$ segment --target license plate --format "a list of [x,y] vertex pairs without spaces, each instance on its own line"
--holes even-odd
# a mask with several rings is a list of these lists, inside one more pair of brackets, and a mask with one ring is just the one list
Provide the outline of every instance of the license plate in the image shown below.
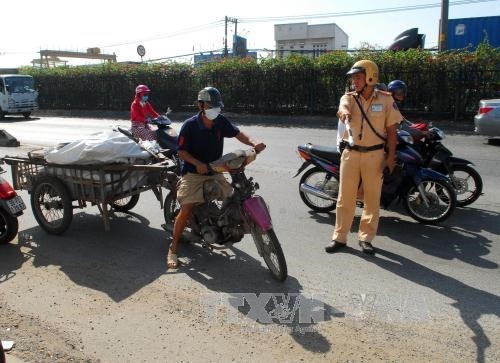
[[6,201],[6,203],[9,209],[12,214],[16,214],[26,209],[26,207],[21,197],[19,196],[15,196],[15,197]]

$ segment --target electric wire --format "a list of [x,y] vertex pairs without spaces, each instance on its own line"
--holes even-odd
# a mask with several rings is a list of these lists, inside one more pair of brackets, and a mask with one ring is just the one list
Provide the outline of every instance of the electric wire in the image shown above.
[[[331,13],[325,13],[302,15],[280,16],[268,17],[238,18],[238,23],[255,23],[262,22],[281,21],[290,20],[313,19],[340,17],[363,15],[386,13],[395,12],[406,11],[421,10],[430,8],[441,7],[442,3],[429,3],[431,4],[410,5],[397,7],[361,10]],[[449,6],[464,5],[497,1],[499,0],[458,0],[456,1],[450,1]]]

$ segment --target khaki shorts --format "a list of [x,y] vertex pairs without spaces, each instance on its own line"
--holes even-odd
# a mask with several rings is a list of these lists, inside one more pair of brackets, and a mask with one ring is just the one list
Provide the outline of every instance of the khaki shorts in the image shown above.
[[211,180],[215,180],[218,185],[220,193],[220,199],[222,200],[232,195],[233,189],[229,183],[222,174],[208,175],[204,175],[192,173],[188,173],[183,175],[179,183],[177,193],[177,198],[180,204],[199,204],[205,202],[203,186],[205,181]]

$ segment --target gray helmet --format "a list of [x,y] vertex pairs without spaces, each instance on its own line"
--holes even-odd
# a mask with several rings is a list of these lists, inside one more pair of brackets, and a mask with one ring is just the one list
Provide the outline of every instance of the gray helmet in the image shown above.
[[210,107],[211,108],[217,107],[221,107],[222,108],[224,106],[220,92],[216,88],[212,87],[205,87],[205,88],[201,90],[198,94],[198,101],[207,103]]

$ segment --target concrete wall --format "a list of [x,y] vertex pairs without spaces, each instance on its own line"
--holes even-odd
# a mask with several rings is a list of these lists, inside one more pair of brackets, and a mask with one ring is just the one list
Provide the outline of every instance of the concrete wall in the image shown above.
[[328,24],[309,25],[305,23],[275,24],[275,36],[276,48],[278,52],[278,56],[286,56],[296,51],[303,52],[314,56],[321,52],[346,49],[348,48],[348,36],[343,30],[334,23]]

